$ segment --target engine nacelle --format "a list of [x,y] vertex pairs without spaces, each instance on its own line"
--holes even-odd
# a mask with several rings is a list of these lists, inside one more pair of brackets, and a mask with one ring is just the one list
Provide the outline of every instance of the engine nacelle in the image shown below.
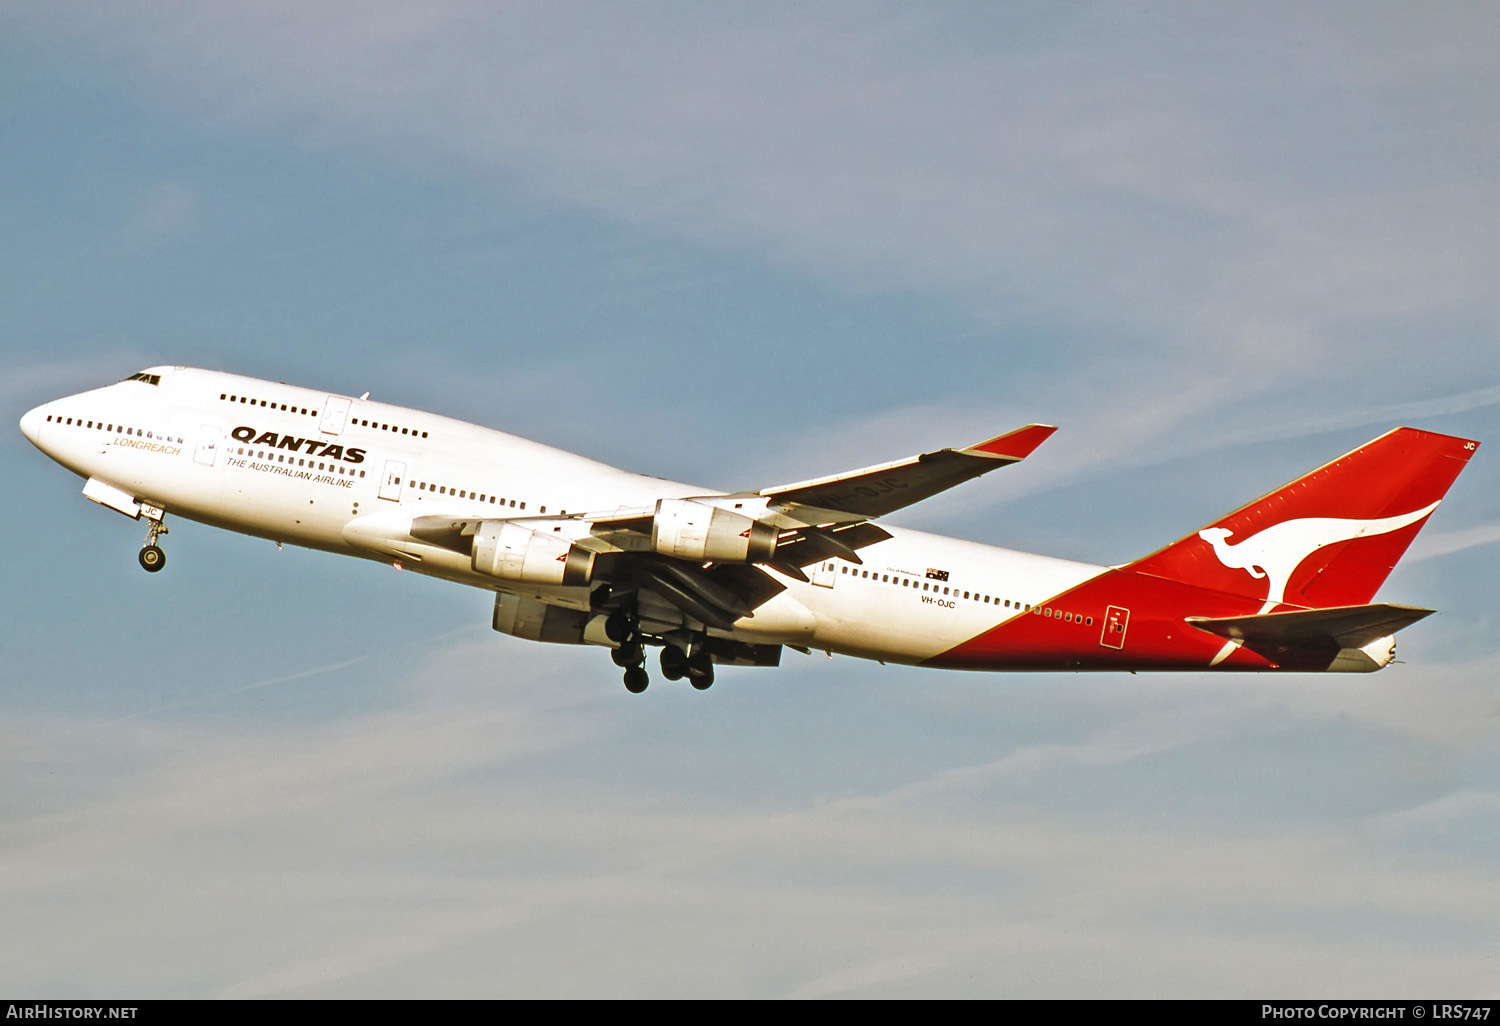
[[510,522],[486,521],[477,528],[472,541],[472,564],[475,571],[507,580],[544,585],[580,586],[589,583],[593,573],[594,553],[578,546],[566,539]]
[[604,631],[604,616],[583,611],[550,605],[536,600],[498,592],[495,603],[492,624],[494,630],[528,640],[552,643],[612,645]]
[[689,560],[739,563],[768,562],[774,557],[779,531],[773,526],[736,513],[703,503],[685,499],[660,499],[652,523],[652,546],[661,554]]

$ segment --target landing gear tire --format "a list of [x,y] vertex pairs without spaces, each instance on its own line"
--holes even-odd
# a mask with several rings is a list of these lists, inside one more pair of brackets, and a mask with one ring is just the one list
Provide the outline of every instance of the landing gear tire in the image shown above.
[[147,534],[138,556],[138,560],[142,568],[148,572],[154,573],[159,571],[164,567],[166,560],[165,552],[157,545],[158,537],[169,532],[167,526],[160,516],[160,511],[157,511],[157,518],[148,520]]
[[698,690],[706,690],[711,687],[714,682],[714,668],[711,656],[708,651],[701,649],[687,660],[687,672],[691,685]]
[[623,679],[626,690],[633,694],[643,693],[647,688],[649,683],[649,677],[644,667],[637,665],[626,668]]
[[620,645],[611,651],[611,657],[616,665],[623,668],[640,666],[644,659],[644,652],[641,644],[637,639]]
[[660,657],[660,664],[663,677],[670,681],[676,681],[681,679],[689,672],[689,661],[685,653],[673,645],[669,644],[663,647]]
[[139,553],[138,560],[142,568],[148,572],[153,573],[161,571],[165,565],[166,557],[164,550],[153,543],[142,548]]
[[626,614],[617,610],[606,619],[604,627],[605,633],[608,639],[618,644],[623,644],[634,632],[634,625]]

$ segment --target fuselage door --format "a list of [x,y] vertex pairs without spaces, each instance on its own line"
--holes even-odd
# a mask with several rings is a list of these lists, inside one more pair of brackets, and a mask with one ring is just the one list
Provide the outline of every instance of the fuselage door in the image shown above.
[[1106,611],[1100,641],[1101,646],[1116,649],[1123,649],[1128,624],[1129,612],[1127,608],[1110,605]]
[[814,585],[827,588],[832,588],[837,576],[836,561],[825,559],[813,568],[809,581]]
[[406,472],[406,463],[395,460],[387,460],[384,468],[382,481],[378,493],[379,498],[394,501],[399,501],[401,497],[404,479]]
[[329,395],[325,399],[320,426],[321,432],[325,434],[338,435],[344,430],[352,402],[350,398]]
[[215,465],[222,430],[217,426],[205,425],[200,428],[195,455],[195,463],[211,467]]

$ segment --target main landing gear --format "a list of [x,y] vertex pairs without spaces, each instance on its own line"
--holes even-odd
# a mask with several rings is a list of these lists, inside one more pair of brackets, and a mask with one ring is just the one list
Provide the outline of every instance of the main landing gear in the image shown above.
[[625,609],[618,609],[608,617],[605,624],[605,635],[619,646],[611,650],[611,656],[616,665],[625,669],[623,678],[626,689],[632,693],[642,693],[649,685],[649,677],[644,667],[645,658],[643,637],[640,631],[638,618]]
[[[645,668],[645,637],[641,632],[638,617],[632,608],[622,608],[615,611],[607,618],[604,629],[607,637],[617,645],[610,653],[616,665],[624,669],[624,683],[627,690],[637,694],[647,689],[649,676]],[[686,677],[695,689],[705,690],[713,685],[714,671],[711,655],[701,643],[694,645],[692,655],[670,642],[652,639],[652,644],[661,644],[660,666],[663,678],[673,681]]]
[[160,535],[168,533],[168,528],[162,520],[149,520],[148,525],[148,533],[138,556],[138,560],[142,568],[148,572],[155,573],[164,568],[166,560],[165,551],[155,543]]
[[697,690],[705,690],[712,686],[714,679],[714,669],[711,657],[707,650],[700,645],[692,655],[670,643],[663,646],[660,658],[661,670],[665,679],[675,681],[687,677],[691,685]]

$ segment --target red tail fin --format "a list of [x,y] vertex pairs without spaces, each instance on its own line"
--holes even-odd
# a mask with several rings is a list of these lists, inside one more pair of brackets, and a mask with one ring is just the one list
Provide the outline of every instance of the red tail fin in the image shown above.
[[1367,604],[1477,448],[1478,442],[1402,426],[1129,566],[1128,570],[1264,600],[1266,612],[1282,605],[1320,608]]

